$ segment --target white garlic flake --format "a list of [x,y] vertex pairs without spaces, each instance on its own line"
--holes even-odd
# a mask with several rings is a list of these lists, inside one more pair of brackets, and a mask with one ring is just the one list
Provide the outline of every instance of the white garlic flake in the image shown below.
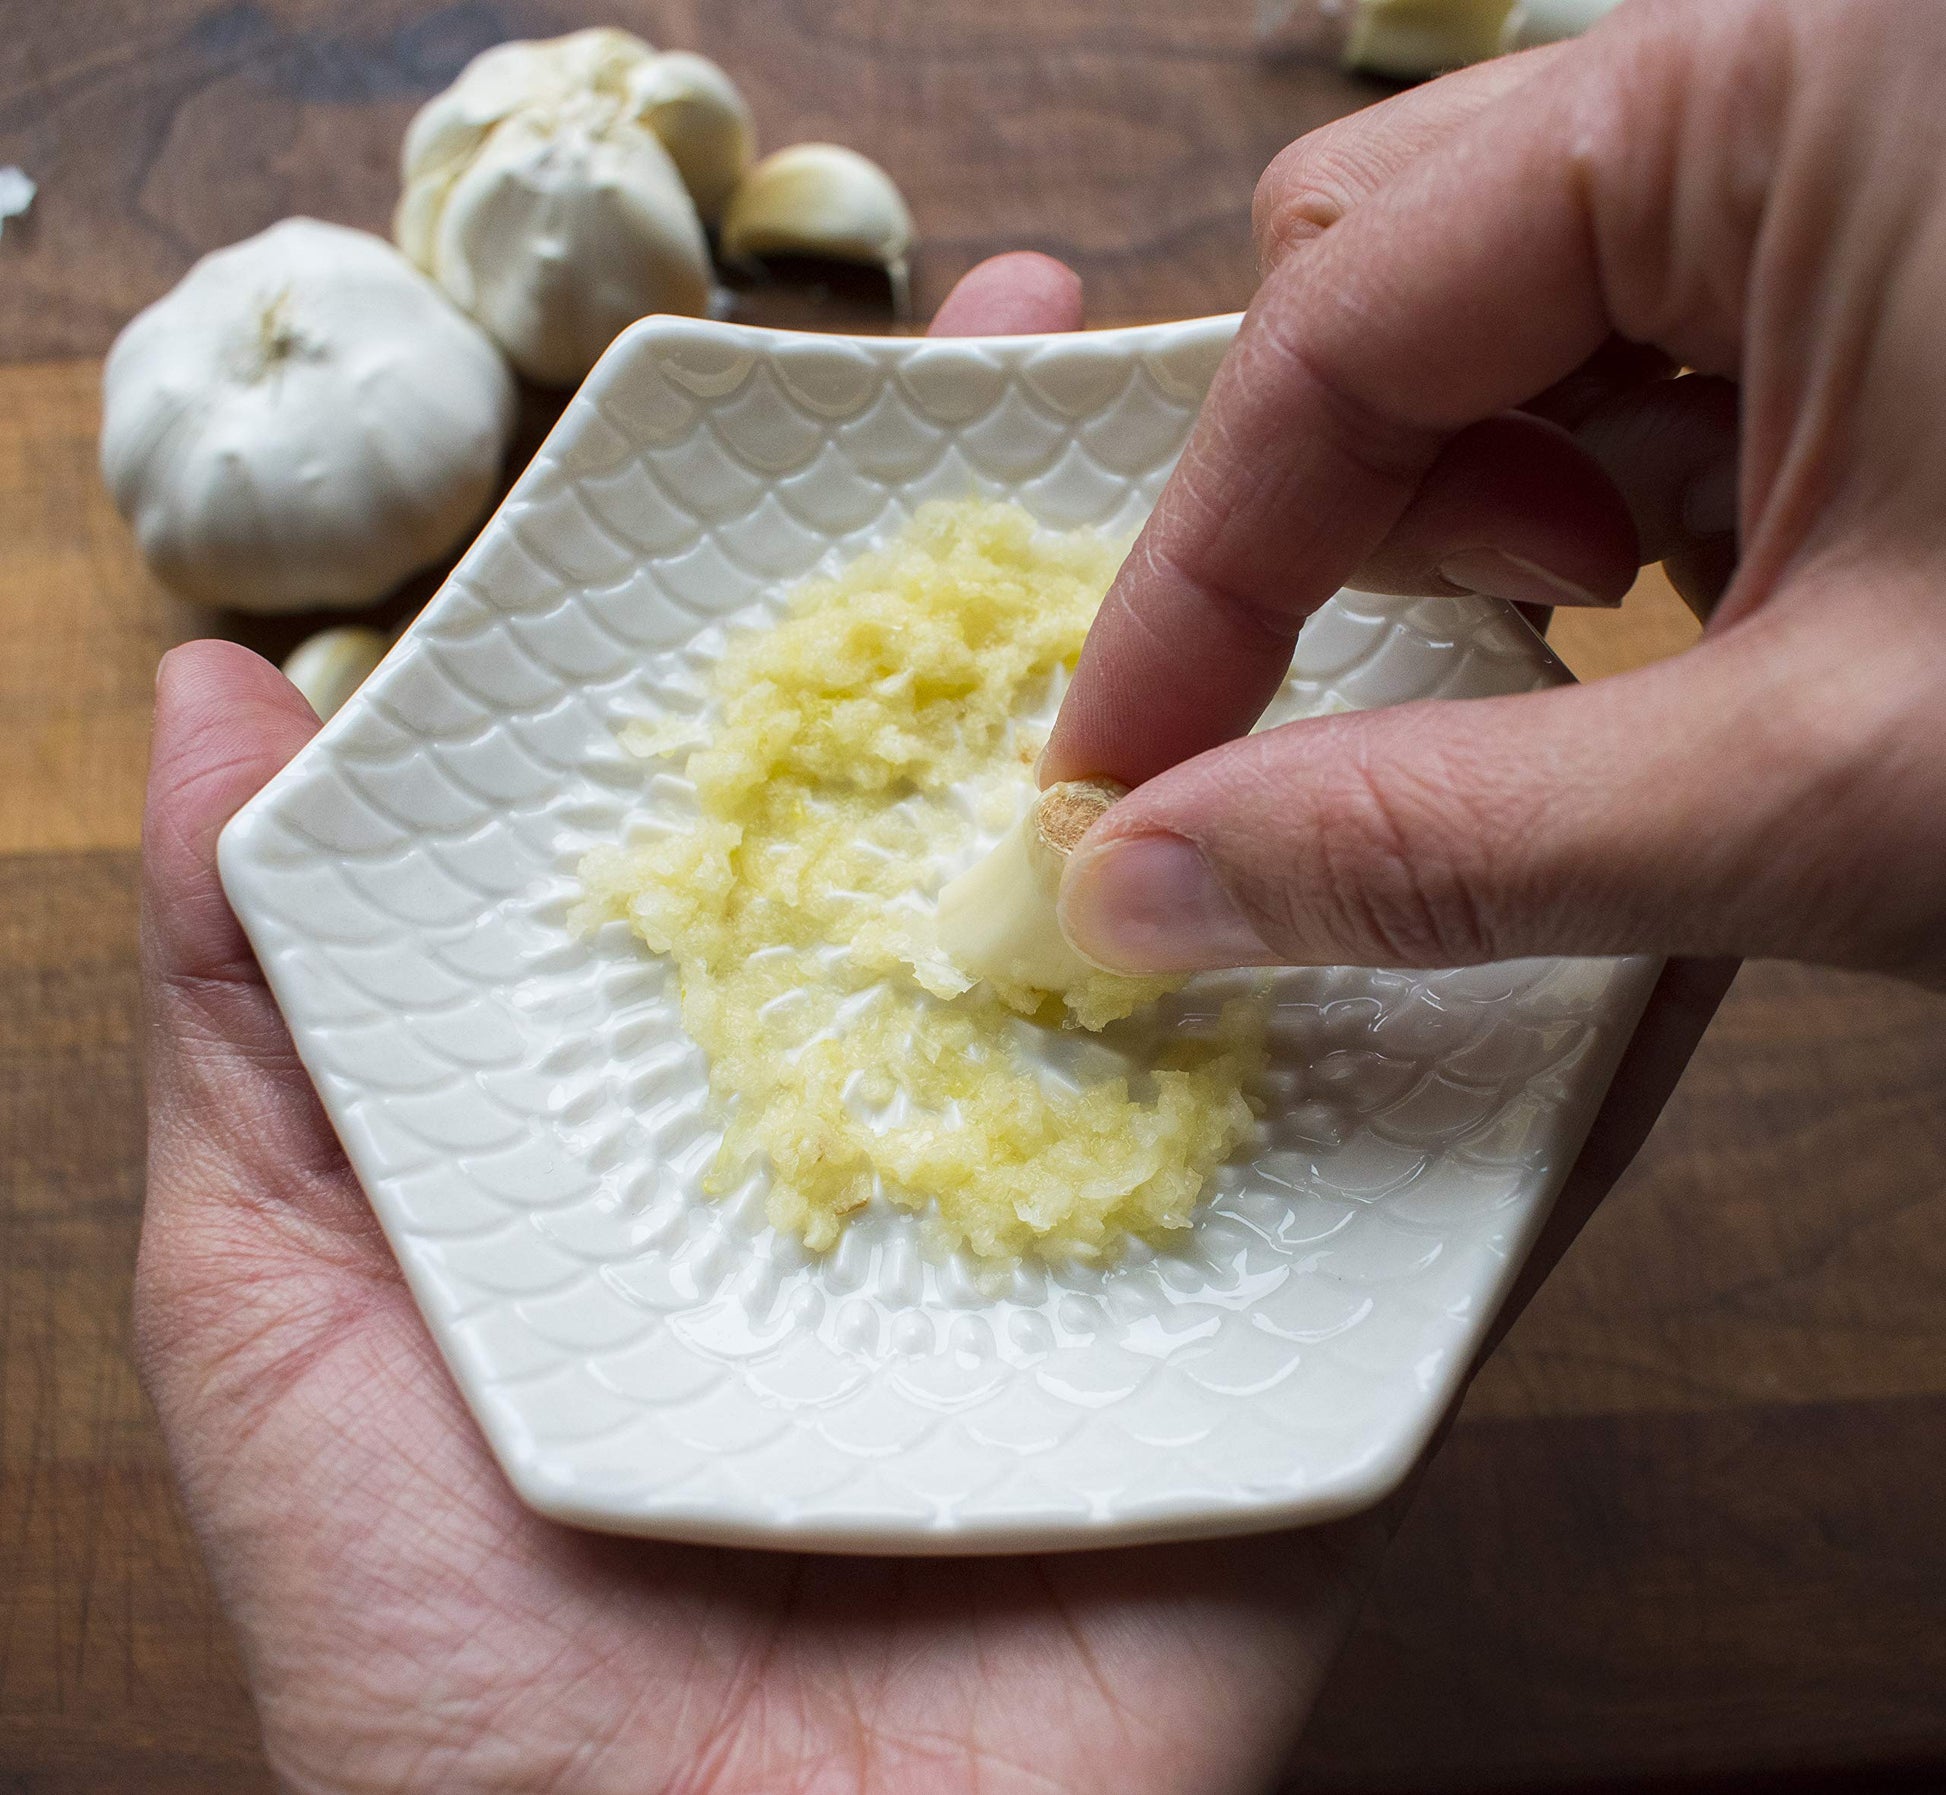
[[659,54],[629,32],[597,27],[549,40],[509,42],[484,52],[417,114],[404,141],[402,194],[393,226],[399,246],[498,341],[523,373],[544,384],[578,381],[622,328],[651,311],[703,315],[712,292],[703,217],[713,216],[751,158],[754,138],[747,109],[722,70],[698,55]]
[[387,242],[367,233],[299,217],[201,259],[176,288],[135,317],[116,340],[104,368],[101,461],[105,481],[157,575],[184,596],[212,605],[262,613],[365,605],[450,549],[474,524],[496,490],[516,404],[512,380],[493,343]]

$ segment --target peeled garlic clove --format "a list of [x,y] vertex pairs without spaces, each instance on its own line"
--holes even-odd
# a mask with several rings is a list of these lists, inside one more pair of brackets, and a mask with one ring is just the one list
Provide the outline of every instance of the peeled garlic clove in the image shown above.
[[1502,31],[1512,0],[1355,0],[1344,45],[1343,62],[1347,68],[1398,79],[1416,79],[1499,55]]
[[313,220],[294,218],[201,260],[175,289],[134,318],[117,339],[104,366],[101,465],[106,484],[157,575],[187,598],[257,613],[366,605],[447,551],[470,528],[495,493],[516,404],[512,379],[490,340],[382,238]]
[[655,135],[670,154],[705,225],[716,225],[732,192],[754,159],[755,131],[750,111],[728,76],[712,60],[690,52],[666,52],[651,57],[631,70],[628,82],[632,115]]
[[1515,0],[1502,28],[1500,46],[1504,53],[1565,40],[1588,30],[1617,5],[1620,0]]
[[339,627],[320,632],[304,640],[283,663],[283,672],[322,719],[329,719],[375,669],[388,651],[390,640],[380,632],[364,627]]
[[730,198],[720,234],[725,255],[734,258],[780,254],[810,255],[882,266],[891,279],[896,307],[903,316],[909,303],[909,257],[915,234],[912,217],[898,189],[882,168],[857,152],[829,143],[804,143],[774,152],[752,167]]
[[393,227],[400,246],[500,343],[523,373],[546,384],[579,380],[621,329],[650,312],[703,313],[711,292],[707,245],[697,210],[667,149],[636,115],[630,82],[656,55],[645,42],[624,32],[594,29],[557,39],[501,45],[471,63],[452,87],[426,104],[408,132],[403,159],[404,187]]
[[941,889],[936,918],[937,943],[954,966],[970,978],[1052,992],[1067,992],[1100,973],[1069,944],[1058,923],[1056,908],[1065,860],[1086,832],[1128,789],[1108,780],[1084,780],[1050,785],[988,855]]

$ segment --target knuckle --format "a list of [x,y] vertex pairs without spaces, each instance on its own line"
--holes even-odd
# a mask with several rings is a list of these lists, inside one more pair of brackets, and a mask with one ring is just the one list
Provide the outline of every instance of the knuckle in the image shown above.
[[1256,185],[1252,209],[1253,235],[1261,267],[1267,271],[1336,224],[1349,211],[1353,197],[1327,141],[1328,132],[1316,132],[1291,144],[1270,163]]
[[1301,298],[1281,292],[1253,316],[1255,328],[1238,338],[1236,354],[1253,364],[1252,373],[1267,389],[1304,394],[1318,442],[1357,473],[1387,488],[1415,489],[1444,447],[1449,431],[1420,424],[1400,409],[1397,397],[1383,390],[1383,371],[1358,364],[1355,352],[1348,356],[1342,334],[1335,343],[1319,341],[1315,318]]

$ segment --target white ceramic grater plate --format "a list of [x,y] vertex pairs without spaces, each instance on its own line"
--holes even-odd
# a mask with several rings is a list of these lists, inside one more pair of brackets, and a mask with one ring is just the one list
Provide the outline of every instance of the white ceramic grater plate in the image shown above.
[[[694,709],[727,626],[763,618],[789,583],[881,541],[928,497],[1012,496],[1050,526],[1138,524],[1179,450],[1235,319],[1058,337],[946,341],[825,338],[660,318],[632,327],[607,354],[478,542],[370,683],[224,832],[221,871],[331,1116],[465,1395],[514,1486],[536,1509],[582,1526],[737,1545],[929,1553],[1071,1548],[1266,1528],[1331,1518],[1382,1498],[1423,1449],[1572,1162],[1655,974],[1647,961],[1537,961],[1442,973],[1304,969],[1275,975],[1271,1113],[1248,1156],[1223,1170],[1189,1238],[1106,1269],[983,1271],[923,1258],[913,1217],[874,1211],[823,1259],[767,1228],[756,1184],[718,1202],[700,1190],[717,1138],[667,967],[615,927],[590,942],[566,928],[581,853],[683,803],[681,784],[620,750],[623,719]],[[1537,637],[1495,601],[1379,599],[1344,593],[1306,628],[1280,715],[1525,690],[1567,678]]]

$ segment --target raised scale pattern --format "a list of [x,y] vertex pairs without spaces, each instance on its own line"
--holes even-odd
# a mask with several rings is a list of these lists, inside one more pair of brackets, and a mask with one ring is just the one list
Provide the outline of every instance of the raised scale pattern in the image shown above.
[[[1073,337],[949,342],[826,339],[667,319],[637,325],[613,347],[481,538],[378,674],[224,834],[222,872],[330,1113],[465,1394],[515,1487],[548,1514],[616,1530],[734,1543],[921,1552],[1067,1547],[1322,1520],[1382,1497],[1422,1449],[1571,1162],[1654,976],[1646,961],[1537,961],[1427,974],[1327,968],[1275,975],[1270,1116],[1247,1160],[1222,1169],[1198,1226],[1180,1246],[1091,1270],[927,1262],[911,1217],[874,1211],[821,1259],[766,1226],[757,1181],[718,1201],[700,1191],[717,1139],[667,968],[615,926],[586,941],[566,927],[581,852],[681,809],[685,787],[618,748],[619,722],[696,708],[728,630],[767,615],[783,585],[879,541],[927,497],[1014,496],[1047,524],[1133,528],[1160,489],[1235,321],[1219,319]],[[1532,689],[1567,677],[1533,634],[1497,602],[1343,594],[1307,626],[1277,715]],[[1178,1003],[1212,1002],[1223,980],[1198,981]]]

